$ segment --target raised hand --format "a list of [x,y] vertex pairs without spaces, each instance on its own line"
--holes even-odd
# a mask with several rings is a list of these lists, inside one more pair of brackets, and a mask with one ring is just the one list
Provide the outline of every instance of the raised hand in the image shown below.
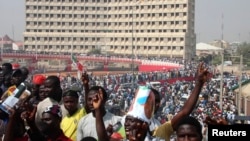
[[89,83],[89,77],[86,71],[82,74],[82,75],[81,79],[84,85],[88,85]]
[[86,103],[87,99],[87,95],[89,92],[89,77],[86,71],[84,71],[84,73],[82,75],[81,80],[83,84],[85,92],[84,101],[85,101],[84,106],[85,109],[87,113],[90,113],[91,111],[87,105]]
[[29,124],[36,122],[35,121],[35,115],[37,111],[37,107],[35,106],[34,105],[33,109],[26,110],[21,113],[21,118]]
[[203,84],[209,80],[209,73],[208,68],[206,68],[204,67],[204,63],[202,63],[204,62],[200,63],[197,69],[196,81],[202,83]]
[[17,110],[16,107],[12,108],[7,107],[7,109],[9,113],[9,119],[13,119],[18,115],[16,111]]
[[99,89],[99,91],[96,96],[94,100],[93,101],[93,106],[95,110],[99,109],[100,108],[103,101],[103,94],[101,89]]
[[221,118],[223,117],[212,118],[209,116],[206,117],[204,122],[209,125],[226,125],[229,123],[225,120],[227,119]]

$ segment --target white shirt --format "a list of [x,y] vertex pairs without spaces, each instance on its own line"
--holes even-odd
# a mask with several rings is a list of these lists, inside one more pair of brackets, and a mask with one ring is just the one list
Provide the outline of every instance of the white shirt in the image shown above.
[[[79,141],[83,138],[88,136],[95,137],[93,138],[98,139],[96,128],[96,120],[92,113],[90,113],[81,118],[78,124],[77,131],[77,141]],[[105,127],[106,128],[107,128],[109,124],[113,125],[117,123],[119,121],[121,121],[121,117],[120,116],[116,116],[113,114],[109,112],[106,112],[105,116],[103,118],[104,123]]]
[[[160,120],[157,120],[154,116],[151,120],[151,122],[149,128],[149,129],[151,132],[155,130],[155,129],[161,125],[162,124],[158,121]],[[146,136],[144,141],[166,141],[163,139],[161,139],[157,137],[153,137],[148,133],[147,132],[147,136]]]

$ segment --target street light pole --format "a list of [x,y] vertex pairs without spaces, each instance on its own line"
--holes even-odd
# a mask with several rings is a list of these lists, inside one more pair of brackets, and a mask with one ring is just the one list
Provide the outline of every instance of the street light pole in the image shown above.
[[239,87],[238,102],[238,115],[240,115],[241,111],[241,101],[242,87],[242,62],[243,56],[241,53],[240,58],[240,70],[239,83]]
[[3,61],[3,46],[4,42],[3,41],[3,37],[1,37],[1,61]]
[[223,37],[224,37],[223,32],[224,26],[223,21],[223,17],[224,17],[222,12],[222,23],[221,28],[222,32],[221,37],[221,45],[220,43],[222,50],[223,48],[222,58],[221,73],[220,89],[220,109],[223,113],[222,105],[223,105],[222,101],[223,97],[223,88],[224,80],[223,76],[224,68],[224,56],[225,50],[223,46]]
[[35,46],[36,58],[36,62],[37,60],[37,36],[35,36]]
[[133,6],[131,6],[132,12],[132,86],[134,90],[134,32],[133,21],[134,23],[133,14],[134,16]]
[[222,110],[222,105],[223,91],[223,87],[224,79],[223,81],[224,77],[223,79],[224,64],[224,51],[223,49],[222,57],[221,62],[222,60],[221,69],[221,74],[220,87],[220,110]]

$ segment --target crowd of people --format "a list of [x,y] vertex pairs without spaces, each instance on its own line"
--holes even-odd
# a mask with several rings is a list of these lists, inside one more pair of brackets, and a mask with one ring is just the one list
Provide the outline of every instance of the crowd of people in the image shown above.
[[[183,69],[159,72],[144,72],[117,74],[106,73],[106,75],[96,76],[89,72],[83,72],[81,78],[78,78],[69,74],[63,78],[58,75],[48,75],[38,74],[31,75],[26,67],[12,69],[11,63],[3,63],[0,70],[0,84],[1,104],[15,94],[15,90],[23,83],[26,87],[26,92],[28,91],[30,95],[24,98],[21,95],[16,105],[6,107],[8,112],[0,109],[0,132],[3,141],[98,141],[118,141],[122,140],[137,141],[160,141],[181,140],[186,137],[193,138],[198,141],[207,139],[207,130],[206,129],[208,124],[234,124],[234,117],[238,112],[235,102],[235,93],[231,88],[238,84],[237,78],[225,80],[223,87],[223,107],[221,110],[219,104],[220,82],[211,80],[212,68],[204,63],[187,62]],[[151,86],[148,82],[186,76],[190,76],[194,77],[194,81],[177,81],[173,83],[163,83],[158,87]],[[134,83],[139,84],[123,89],[117,89],[123,83]],[[248,75],[243,75],[242,79],[249,79]],[[183,131],[183,127],[192,129]]]

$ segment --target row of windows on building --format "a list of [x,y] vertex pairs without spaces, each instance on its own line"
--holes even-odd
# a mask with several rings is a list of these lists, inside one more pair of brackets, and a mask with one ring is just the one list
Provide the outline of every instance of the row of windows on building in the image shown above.
[[[99,42],[106,39],[102,38],[98,38],[100,37],[93,38],[83,37],[51,37],[25,37],[24,41],[35,41],[33,42],[40,41],[42,42],[47,41],[57,41],[55,42],[62,41],[67,41],[65,42],[71,41],[86,42],[90,41],[91,42]],[[150,38],[133,38],[133,41],[141,42],[139,41],[148,42],[154,41],[159,42],[157,41],[164,42],[172,42],[170,41],[176,42],[180,42],[184,41],[184,38],[182,37],[175,37],[171,38],[171,37],[166,38],[160,37],[162,38],[152,38],[148,37]],[[131,41],[131,38],[123,38],[125,37],[119,38],[114,37],[107,40],[112,41],[119,41],[124,42]]]
[[[26,32],[39,32],[56,33],[102,33],[106,31],[102,30],[98,30],[96,29],[90,30],[83,30],[77,29],[79,30],[74,30],[68,29],[70,27],[64,27],[67,28],[67,29],[49,29],[51,30],[47,29],[26,29]],[[153,29],[149,29],[145,30],[133,30],[135,34],[136,33],[185,33],[186,31],[186,29],[161,29],[157,30]],[[112,33],[132,33],[132,30],[128,30],[127,29],[123,30],[112,30]]]
[[[121,2],[119,3],[128,2],[135,2],[135,0],[25,0],[28,2],[87,2],[94,3],[103,1],[104,3],[109,2]],[[149,1],[153,1],[151,0],[143,0],[143,2]],[[172,1],[174,0],[167,0],[171,2]],[[164,1],[166,0],[161,0]],[[140,0],[136,0],[138,1]]]
[[[70,50],[72,46],[74,50],[77,49],[83,49],[87,50],[92,49],[97,49],[97,46],[93,45],[77,45],[79,46],[73,45],[74,46],[68,45],[43,45],[45,46],[39,45],[30,45],[32,46],[28,45],[25,45],[25,49],[55,49],[66,50]],[[149,50],[153,49],[157,50],[161,50],[165,49],[170,50],[183,50],[183,46],[166,46],[168,47],[160,46],[134,46],[133,49],[139,50],[143,49],[144,50]],[[128,46],[110,46],[110,50],[119,49],[123,50],[126,49],[124,50],[132,49]]]
[[132,26],[132,24],[136,25],[137,26],[151,26],[158,25],[163,26],[161,25],[178,26],[184,26],[186,25],[186,21],[157,21],[139,22],[105,22],[38,22],[26,21],[26,25],[29,26]]
[[[133,6],[126,6],[122,5],[120,6],[118,5],[114,6],[106,5],[102,3],[101,2],[99,6],[93,5],[88,5],[84,3],[84,5],[77,4],[77,2],[73,7],[71,2],[69,5],[63,5],[62,7],[61,3],[57,3],[59,5],[56,5],[56,3],[52,6],[45,6],[42,2],[41,5],[40,5],[36,3],[30,3],[32,4],[27,3],[26,7],[27,11],[28,9],[33,10],[82,10],[80,11],[85,10],[106,10],[110,11],[117,10],[119,11],[132,9],[130,8],[135,7],[136,10],[155,10],[153,9],[161,10],[168,9],[166,10],[179,9],[183,9],[187,7],[187,4],[170,4],[152,5],[141,5],[141,4]],[[35,4],[37,5],[34,5]]]
[[54,19],[61,18],[82,18],[89,19],[102,18],[106,19],[119,18],[133,18],[131,17],[138,18],[166,18],[164,17],[171,18],[172,17],[177,18],[182,18],[186,16],[187,15],[186,12],[175,12],[157,13],[137,13],[123,14],[125,13],[117,14],[118,13],[110,14],[105,13],[101,14],[94,13],[84,14],[77,14],[79,13],[74,14],[68,13],[69,14],[59,13],[44,13],[40,12],[42,13],[35,12],[37,13],[32,12],[32,13],[27,12],[26,15],[27,18],[56,18]]

